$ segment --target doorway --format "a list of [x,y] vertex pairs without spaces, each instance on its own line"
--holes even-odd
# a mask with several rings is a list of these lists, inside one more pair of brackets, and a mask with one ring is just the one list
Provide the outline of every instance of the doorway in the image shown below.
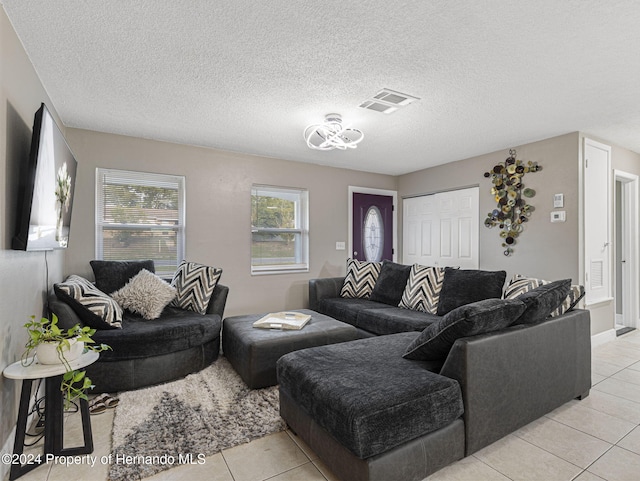
[[615,249],[614,275],[615,283],[615,328],[618,336],[636,328],[638,317],[638,273],[639,269],[637,225],[638,207],[638,176],[617,170],[614,173],[615,186],[614,215]]
[[397,224],[397,214],[395,207],[397,200],[397,195],[396,191],[349,186],[349,257],[354,259],[371,261],[396,260]]

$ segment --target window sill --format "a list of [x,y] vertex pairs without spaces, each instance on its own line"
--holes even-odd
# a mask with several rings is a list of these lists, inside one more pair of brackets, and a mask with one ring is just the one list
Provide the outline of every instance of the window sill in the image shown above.
[[310,272],[308,266],[302,266],[288,267],[278,266],[268,267],[252,267],[251,272],[251,276],[256,276],[276,274],[290,274]]

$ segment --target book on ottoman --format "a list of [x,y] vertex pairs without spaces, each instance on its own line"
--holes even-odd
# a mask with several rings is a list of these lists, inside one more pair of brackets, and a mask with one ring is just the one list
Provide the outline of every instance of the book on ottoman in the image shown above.
[[296,312],[278,312],[276,313],[270,313],[253,323],[253,327],[259,328],[272,329],[295,330],[300,330],[306,325],[312,316]]

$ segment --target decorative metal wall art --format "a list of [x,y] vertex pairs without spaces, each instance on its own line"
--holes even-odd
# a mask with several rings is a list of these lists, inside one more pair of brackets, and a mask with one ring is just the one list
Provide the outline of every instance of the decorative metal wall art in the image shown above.
[[510,149],[508,158],[502,163],[496,164],[490,172],[485,172],[484,177],[491,178],[493,185],[491,192],[497,204],[496,208],[486,216],[484,223],[487,228],[499,227],[505,256],[510,256],[513,252],[513,245],[516,244],[516,240],[523,230],[524,224],[535,209],[532,205],[527,204],[523,197],[530,198],[535,197],[535,190],[528,188],[524,188],[523,178],[526,173],[537,172],[543,168],[535,162],[529,161],[525,164],[523,161],[516,159],[516,149]]

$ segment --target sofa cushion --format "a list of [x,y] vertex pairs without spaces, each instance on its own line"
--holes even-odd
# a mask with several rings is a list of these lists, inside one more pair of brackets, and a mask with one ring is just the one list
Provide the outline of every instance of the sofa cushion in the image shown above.
[[71,275],[62,283],[54,284],[54,290],[58,298],[68,304],[76,313],[85,324],[95,329],[120,329],[122,320],[122,309],[117,302],[103,292],[98,289],[88,280],[76,275]]
[[402,298],[411,270],[411,266],[399,264],[387,260],[383,260],[381,270],[377,280],[371,293],[370,300],[387,304],[396,307],[398,306]]
[[360,261],[355,259],[347,259],[347,271],[342,288],[340,292],[340,297],[345,298],[353,298],[368,299],[370,296],[381,269],[381,263],[375,262]]
[[179,266],[172,280],[171,284],[176,290],[176,296],[171,304],[172,306],[193,311],[202,314],[206,314],[212,293],[222,274],[222,269],[207,266],[193,262],[183,260]]
[[440,317],[455,309],[464,305],[483,300],[493,298],[501,298],[506,275],[506,271],[463,270],[450,268],[446,268],[442,287],[438,304],[437,313]]
[[388,308],[375,308],[371,309],[363,308],[357,313],[356,326],[362,329],[377,335],[385,335],[403,332],[410,332],[421,331],[429,325],[442,319],[435,315],[419,311],[415,311],[393,307],[385,306]]
[[136,314],[125,312],[123,318],[121,330],[105,330],[97,331],[93,337],[96,343],[106,343],[113,349],[100,353],[100,361],[110,361],[143,358],[179,351],[203,345],[210,341],[219,337],[221,329],[221,317],[215,314],[203,315],[191,311],[168,306],[163,311],[159,318],[152,320],[147,320]]
[[364,309],[386,309],[390,307],[385,304],[379,303],[365,299],[335,298],[326,298],[320,300],[316,309],[317,311],[340,321],[356,326],[358,313]]
[[164,309],[176,296],[176,289],[159,277],[145,269],[143,269],[130,280],[125,286],[111,294],[111,297],[119,303],[123,308],[142,315],[142,317],[149,320],[158,318]]
[[496,331],[508,327],[524,312],[526,307],[523,302],[515,299],[488,299],[459,307],[450,312],[439,321],[428,326],[407,348],[404,357],[408,359],[419,360],[436,360],[446,358],[455,341],[460,338]]
[[423,266],[415,263],[412,268],[404,291],[399,306],[403,308],[421,311],[433,314],[437,314],[437,309],[444,278],[445,268],[430,266]]
[[[551,282],[543,279],[527,277],[516,273],[510,281],[504,293],[504,298],[515,298],[522,294],[543,285]],[[555,317],[563,314],[573,309],[585,295],[584,287],[581,285],[571,285],[569,292],[560,305],[551,313],[551,317]]]
[[281,390],[321,426],[356,456],[363,459],[385,452],[408,441],[447,426],[463,413],[462,396],[457,382],[429,370],[438,367],[433,363],[409,361],[401,357],[406,346],[418,333],[400,333],[391,335],[301,350],[285,355],[278,361],[277,372]]
[[95,278],[96,287],[105,293],[110,294],[123,287],[126,283],[143,269],[145,269],[150,272],[155,273],[154,260],[130,261],[116,261],[92,260],[90,262]]
[[517,296],[516,299],[525,303],[526,309],[524,313],[518,318],[514,324],[533,324],[544,321],[554,311],[559,307],[570,292],[571,280],[567,279],[544,284],[537,287]]

